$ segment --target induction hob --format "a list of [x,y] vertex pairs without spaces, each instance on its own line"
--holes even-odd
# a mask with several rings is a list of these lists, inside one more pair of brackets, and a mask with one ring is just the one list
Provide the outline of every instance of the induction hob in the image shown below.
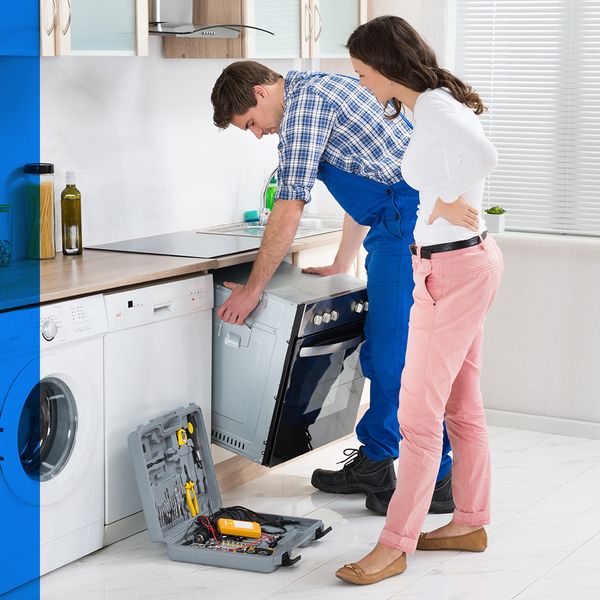
[[119,241],[86,247],[95,250],[106,250],[124,252],[164,255],[197,258],[215,258],[232,254],[259,249],[262,238],[252,238],[239,236],[215,235],[192,230]]

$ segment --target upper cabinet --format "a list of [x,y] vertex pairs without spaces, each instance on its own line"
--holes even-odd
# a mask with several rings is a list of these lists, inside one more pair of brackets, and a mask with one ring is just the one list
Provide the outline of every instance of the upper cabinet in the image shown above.
[[348,52],[345,46],[350,35],[359,25],[367,21],[367,0],[314,0],[311,2],[312,8],[312,17],[311,56],[322,58],[348,58]]
[[194,0],[194,22],[202,25],[241,24],[257,27],[271,31],[274,35],[244,27],[237,40],[208,40],[179,37],[165,38],[164,53],[166,57],[185,58],[347,58],[348,54],[345,45],[349,36],[356,27],[367,20],[367,0]]
[[358,25],[367,21],[367,0],[245,0],[243,4],[244,19],[243,23],[263,28],[273,32],[274,36],[266,35],[259,31],[243,30],[243,56],[249,58],[347,58],[348,54],[345,45],[350,35]]
[[56,0],[40,0],[40,44],[42,56],[73,55],[148,55],[148,0]]

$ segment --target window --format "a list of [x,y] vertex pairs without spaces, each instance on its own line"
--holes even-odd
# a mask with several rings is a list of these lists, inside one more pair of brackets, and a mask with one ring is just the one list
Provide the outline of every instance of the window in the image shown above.
[[499,151],[499,166],[489,178],[484,197],[484,206],[501,205],[507,210],[507,227],[511,230],[600,236],[600,42],[600,0],[456,0],[455,73],[481,93],[489,111],[482,119],[486,132]]

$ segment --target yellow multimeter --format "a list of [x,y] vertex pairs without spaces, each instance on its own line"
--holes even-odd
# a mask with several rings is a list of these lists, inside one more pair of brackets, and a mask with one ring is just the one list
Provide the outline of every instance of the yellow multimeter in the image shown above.
[[225,535],[229,535],[250,538],[261,538],[261,526],[256,522],[236,520],[227,518],[219,518],[217,521],[217,525],[219,532]]

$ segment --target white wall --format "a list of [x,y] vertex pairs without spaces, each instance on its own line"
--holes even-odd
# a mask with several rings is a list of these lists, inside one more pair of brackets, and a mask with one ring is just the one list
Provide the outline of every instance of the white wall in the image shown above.
[[[164,59],[161,55],[161,39],[150,37],[150,57],[62,57],[41,59],[41,160],[55,163],[57,192],[64,188],[64,171],[75,170],[82,197],[84,239],[86,245],[232,222],[241,220],[243,211],[258,208],[261,188],[268,173],[277,163],[277,135],[257,140],[252,135],[232,128],[220,132],[213,124],[210,94],[215,81],[229,60]],[[318,191],[308,210],[315,212],[320,208],[335,213],[336,207]],[[291,61],[273,60],[264,63],[283,74],[297,66]]]
[[514,233],[504,233],[497,237],[504,255],[505,273],[501,287],[486,322],[482,387],[491,422],[600,439],[600,239]]

